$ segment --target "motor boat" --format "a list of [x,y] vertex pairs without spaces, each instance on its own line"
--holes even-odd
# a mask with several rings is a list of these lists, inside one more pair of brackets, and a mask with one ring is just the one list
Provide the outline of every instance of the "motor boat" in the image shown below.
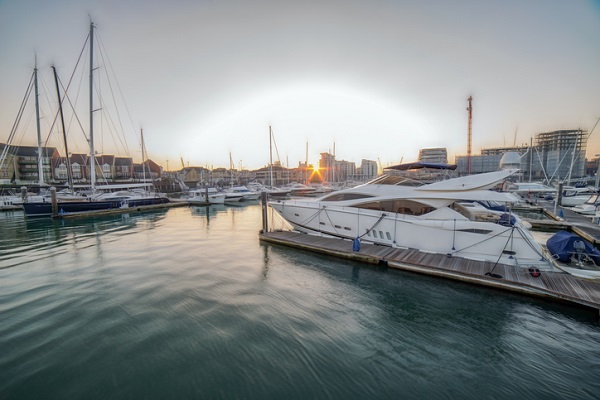
[[232,186],[232,187],[224,191],[227,194],[241,195],[242,197],[243,198],[239,201],[249,201],[256,200],[260,197],[260,193],[249,189],[245,186]]
[[201,205],[220,204],[224,204],[226,195],[225,193],[218,192],[218,190],[214,188],[210,187],[202,188],[193,189],[189,191],[189,196],[187,200],[190,205]]
[[542,248],[534,239],[527,227],[507,213],[508,218],[501,219],[497,213],[484,208],[472,211],[463,206],[465,202],[487,201],[509,204],[519,201],[510,193],[487,190],[498,185],[517,170],[502,170],[494,172],[450,179],[415,187],[399,185],[397,179],[382,175],[369,183],[331,193],[319,198],[307,199],[274,200],[268,204],[298,231],[321,236],[342,238],[398,248],[406,248],[476,260],[554,271],[551,261],[542,258]]
[[567,187],[563,189],[561,197],[561,205],[565,207],[572,207],[577,206],[584,203],[593,195],[598,194],[598,192],[592,188],[584,187]]
[[556,266],[566,272],[575,276],[591,279],[600,279],[600,251],[591,244],[576,234],[566,231],[559,231],[547,240],[546,245],[548,250],[556,262]]
[[582,204],[572,207],[571,210],[584,215],[596,215],[598,205],[600,205],[600,199],[598,194],[594,194],[589,197],[587,201]]

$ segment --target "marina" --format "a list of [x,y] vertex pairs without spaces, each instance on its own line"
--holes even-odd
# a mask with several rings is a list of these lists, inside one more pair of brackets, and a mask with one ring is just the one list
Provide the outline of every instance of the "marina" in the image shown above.
[[7,1],[0,16],[3,46],[0,151],[0,400],[45,399],[247,399],[251,400],[482,399],[600,399],[600,151],[598,103],[597,40],[600,21],[596,2],[537,4],[381,2],[193,2],[113,3],[67,1],[47,7]]
[[[0,289],[2,293],[0,339],[5,351],[1,360],[0,397],[7,399],[85,397],[90,399],[136,397],[154,398],[203,396],[209,398],[336,398],[363,399],[369,397],[448,398],[479,399],[484,397],[565,399],[575,392],[577,398],[594,398],[597,391],[596,372],[600,334],[597,318],[588,311],[562,302],[399,269],[281,246],[258,238],[263,211],[258,203],[239,206],[180,207],[146,212],[60,220],[24,218],[23,211],[0,213]],[[376,256],[390,249],[362,245]],[[545,279],[519,276],[539,284]],[[488,378],[501,368],[506,372]],[[420,255],[425,262],[432,255]],[[407,255],[414,262],[415,252]]]

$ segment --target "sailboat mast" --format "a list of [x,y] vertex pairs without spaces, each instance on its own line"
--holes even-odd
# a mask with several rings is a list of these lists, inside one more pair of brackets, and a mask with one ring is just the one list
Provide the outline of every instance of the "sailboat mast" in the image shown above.
[[336,164],[335,157],[336,153],[335,142],[333,144],[333,150],[332,173],[331,177],[332,179],[332,183],[335,184],[335,176]]
[[37,124],[38,153],[38,172],[39,184],[40,186],[44,185],[43,161],[42,144],[40,122],[39,103],[38,80],[37,55],[35,59],[34,77],[35,97],[36,120]]
[[67,175],[67,179],[69,188],[73,193],[73,184],[72,171],[67,141],[65,126],[63,112],[62,103],[59,86],[58,78],[55,66],[52,67],[54,74],[55,81],[57,93],[59,104],[59,110],[62,128],[63,134],[63,138],[65,149],[66,157]]
[[270,141],[269,145],[270,149],[270,160],[269,164],[270,168],[270,186],[272,189],[273,185],[273,170],[272,151],[272,129],[270,125],[269,127],[269,131]]
[[93,22],[90,22],[90,61],[89,84],[89,92],[90,132],[90,182],[92,191],[94,191],[96,182],[95,159],[94,139],[93,122],[93,72],[94,68],[93,59],[94,30],[94,26]]
[[143,178],[144,184],[146,181],[146,174],[145,157],[145,153],[144,149],[145,149],[143,133],[143,129],[140,129],[141,134],[141,138],[142,156],[142,164],[143,174]]
[[308,140],[306,143],[305,166],[305,169],[304,167],[305,175],[305,183],[306,181],[308,185],[309,176],[308,173]]
[[231,152],[229,153],[230,161],[231,179],[230,185],[233,189],[234,183],[234,174],[233,170],[234,168],[234,164],[232,158]]

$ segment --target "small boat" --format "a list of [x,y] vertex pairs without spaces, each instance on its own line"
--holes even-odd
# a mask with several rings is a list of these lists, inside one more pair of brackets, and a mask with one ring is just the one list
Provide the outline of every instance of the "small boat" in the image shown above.
[[317,190],[317,188],[299,183],[293,182],[283,188],[288,191],[291,196],[310,196],[314,194]]
[[578,277],[595,279],[600,278],[600,251],[584,239],[577,235],[567,231],[559,231],[547,240],[546,246],[556,265],[560,269],[570,274]]
[[585,187],[568,187],[563,189],[561,200],[561,205],[565,207],[572,207],[580,205],[586,202],[592,196],[599,193],[597,191],[591,188]]
[[275,187],[268,187],[263,185],[259,182],[252,182],[248,184],[248,185],[251,190],[255,192],[261,193],[266,192],[269,198],[280,198],[289,196],[289,192],[288,190]]
[[17,210],[22,209],[21,202],[22,204],[22,200],[20,196],[12,195],[8,195],[10,196],[0,196],[0,210]]
[[583,215],[596,215],[598,205],[600,205],[600,197],[597,193],[589,197],[587,201],[582,204],[572,207],[571,210]]
[[256,200],[260,197],[260,193],[258,192],[253,191],[249,189],[245,186],[233,186],[225,191],[226,194],[242,195],[242,198],[240,201],[249,201]]
[[509,183],[505,190],[506,191],[517,194],[525,198],[533,196],[543,197],[547,195],[552,195],[556,193],[556,189],[549,186],[544,185],[540,183],[532,182],[518,182],[514,183]]
[[224,204],[226,195],[217,191],[217,189],[210,187],[205,188],[200,188],[194,189],[189,191],[189,197],[187,200],[190,205],[201,205],[220,204]]

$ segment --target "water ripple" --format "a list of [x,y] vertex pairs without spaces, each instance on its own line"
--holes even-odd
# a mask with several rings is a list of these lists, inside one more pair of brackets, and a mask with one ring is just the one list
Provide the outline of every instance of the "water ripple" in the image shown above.
[[151,213],[79,221],[30,221],[5,215],[0,226],[0,343],[4,355],[0,359],[0,398],[188,398],[333,399],[396,398],[419,399],[541,398],[548,399],[593,398],[598,392],[597,376],[600,372],[600,327],[595,319],[574,309],[467,285],[344,261],[275,246],[259,244],[260,206],[233,208],[183,208],[155,214]]

